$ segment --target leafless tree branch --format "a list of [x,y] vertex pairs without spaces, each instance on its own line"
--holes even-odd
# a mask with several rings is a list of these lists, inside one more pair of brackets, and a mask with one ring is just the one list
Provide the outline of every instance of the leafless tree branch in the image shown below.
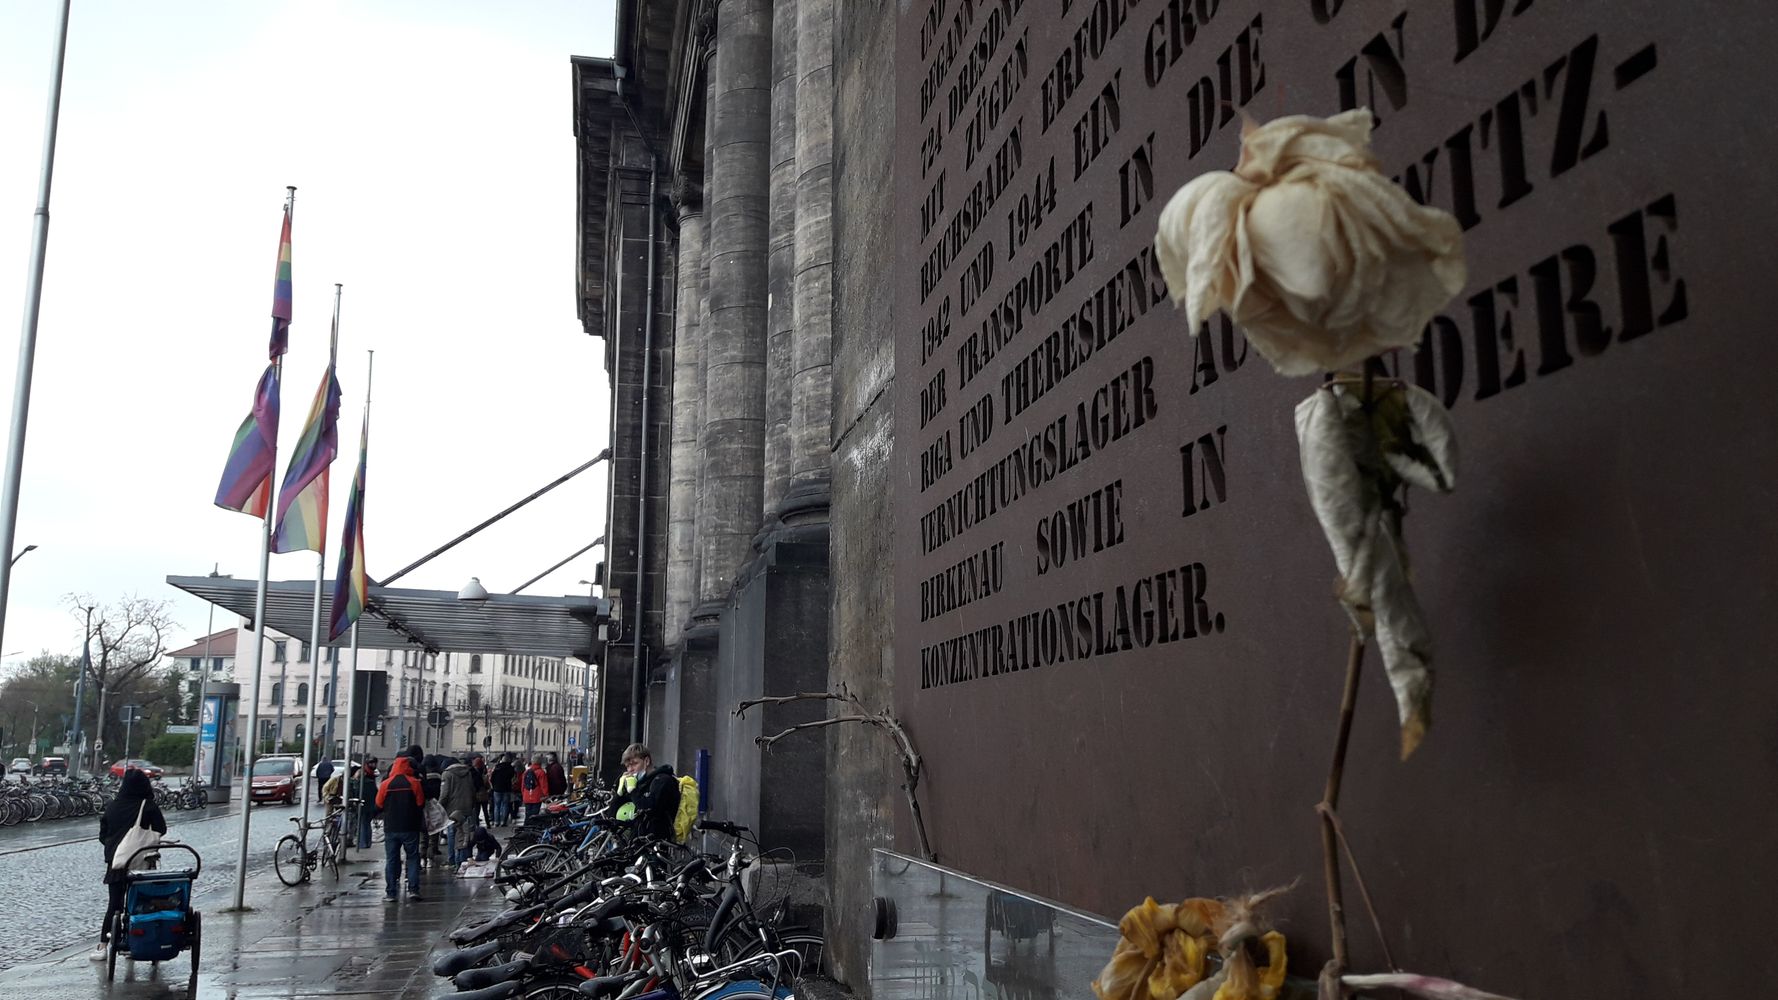
[[937,855],[931,848],[916,790],[923,772],[923,761],[901,723],[889,711],[873,712],[857,697],[843,687],[839,692],[806,692],[789,695],[757,698],[741,702],[734,711],[734,716],[740,717],[750,708],[761,705],[778,705],[801,701],[837,701],[852,706],[854,713],[795,725],[771,735],[756,738],[756,744],[768,750],[773,744],[797,731],[824,727],[846,722],[855,722],[873,726],[888,735],[894,745],[903,768],[905,780],[902,787],[906,794],[922,855],[929,861],[937,862]]

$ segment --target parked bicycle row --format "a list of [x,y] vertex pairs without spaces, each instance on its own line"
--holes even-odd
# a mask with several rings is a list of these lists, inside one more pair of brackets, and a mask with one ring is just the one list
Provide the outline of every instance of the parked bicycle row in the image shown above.
[[[87,817],[100,813],[116,794],[119,780],[107,774],[73,779],[62,777],[20,778],[18,782],[0,786],[0,828],[19,824]],[[201,781],[188,779],[177,786],[157,779],[150,782],[155,805],[164,809],[187,810],[206,806],[209,801],[208,789]]]
[[[513,907],[484,920],[452,930],[448,939],[460,947],[436,961],[433,972],[452,981],[451,1000],[501,1000],[505,997],[626,999],[645,995],[666,1000],[787,1000],[804,971],[818,970],[825,942],[818,932],[793,925],[787,897],[765,906],[750,893],[747,873],[759,862],[760,846],[746,827],[719,821],[697,821],[697,783],[653,765],[646,748],[636,744],[625,753],[626,774],[614,792],[596,791],[584,803],[552,798],[515,833],[498,858],[494,878]],[[700,830],[727,847],[716,854],[701,850],[694,838]]]
[[114,794],[114,783],[102,779],[90,778],[73,780],[60,778],[38,778],[0,786],[0,828],[21,824],[91,816],[103,810]]

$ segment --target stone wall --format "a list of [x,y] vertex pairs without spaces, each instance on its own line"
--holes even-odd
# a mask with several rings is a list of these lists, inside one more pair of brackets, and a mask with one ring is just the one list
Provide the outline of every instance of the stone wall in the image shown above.
[[[889,708],[893,694],[892,618],[895,602],[890,573],[896,550],[891,501],[892,420],[897,389],[893,357],[893,284],[884,279],[895,251],[891,232],[896,40],[893,4],[834,4],[833,295],[833,506],[830,565],[834,568],[829,670],[831,683],[861,693],[873,707]],[[856,987],[866,982],[871,920],[870,849],[890,845],[899,805],[899,764],[880,733],[858,725],[829,729],[827,829],[829,886],[828,951],[833,974]]]

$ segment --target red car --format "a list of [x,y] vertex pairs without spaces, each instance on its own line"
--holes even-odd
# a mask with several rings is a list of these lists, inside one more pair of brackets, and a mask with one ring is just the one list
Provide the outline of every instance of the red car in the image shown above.
[[112,777],[121,778],[127,769],[134,769],[143,771],[151,778],[160,778],[165,774],[164,769],[146,760],[140,759],[124,759],[113,763],[109,768],[109,772]]
[[302,759],[292,756],[266,756],[254,762],[249,788],[249,800],[255,803],[280,801],[293,805],[300,791],[299,784],[296,780]]

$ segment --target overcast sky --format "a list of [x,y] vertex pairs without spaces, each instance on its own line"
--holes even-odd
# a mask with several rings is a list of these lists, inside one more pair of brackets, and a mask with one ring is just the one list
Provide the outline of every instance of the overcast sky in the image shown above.
[[[274,260],[285,184],[298,186],[293,242],[295,313],[285,370],[279,477],[324,368],[334,282],[344,283],[339,375],[344,397],[329,523],[329,577],[364,408],[366,349],[376,350],[365,541],[371,575],[387,574],[595,454],[607,442],[608,394],[600,341],[582,333],[575,313],[575,169],[569,55],[609,55],[614,24],[610,0],[507,3],[375,0],[142,3],[138,0],[74,0],[17,542],[40,547],[16,564],[0,659],[12,664],[41,650],[76,651],[82,631],[65,598],[78,591],[108,602],[131,594],[171,600],[182,627],[176,645],[202,635],[208,606],[165,585],[167,574],[256,575],[259,522],[212,505],[219,474],[266,358]],[[11,0],[0,5],[0,404],[10,411],[58,2]],[[605,483],[602,465],[405,579],[402,585],[455,590],[475,574],[492,591],[505,592],[602,533]],[[537,594],[584,593],[598,549],[526,591]],[[273,556],[273,579],[313,579],[313,553]]]

